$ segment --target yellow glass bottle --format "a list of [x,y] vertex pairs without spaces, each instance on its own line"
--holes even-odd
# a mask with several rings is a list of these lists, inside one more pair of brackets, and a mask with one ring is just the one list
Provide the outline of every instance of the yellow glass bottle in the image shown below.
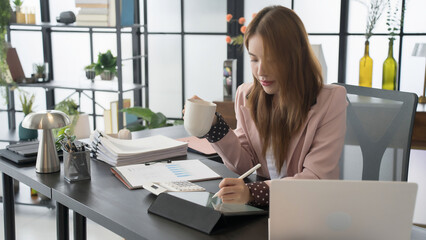
[[388,56],[384,62],[383,65],[383,71],[382,88],[384,89],[391,90],[395,90],[396,88],[396,82],[397,64],[396,60],[393,57],[393,43],[394,39],[392,37],[389,42],[389,45]]
[[36,190],[32,188],[30,188],[31,192],[31,196],[37,196],[38,195]]
[[364,56],[360,59],[359,70],[359,86],[370,87],[372,87],[372,77],[373,61],[371,57],[369,55],[369,40],[365,41],[365,47]]

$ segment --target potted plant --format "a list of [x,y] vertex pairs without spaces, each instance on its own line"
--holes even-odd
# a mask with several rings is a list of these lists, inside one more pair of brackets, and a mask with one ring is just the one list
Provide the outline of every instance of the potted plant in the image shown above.
[[0,1],[0,88],[0,95],[5,99],[6,104],[9,98],[8,93],[9,93],[8,88],[9,85],[13,84],[13,81],[9,71],[9,68],[6,61],[7,48],[7,44],[5,36],[7,32],[7,27],[9,24],[11,12],[10,9],[10,5],[9,1]]
[[47,71],[46,73],[47,67],[47,63],[42,63],[44,64],[33,64],[33,69],[34,71],[33,78],[36,80],[34,81],[43,82],[47,81]]
[[[27,92],[21,91],[19,98],[22,105],[22,110],[25,116],[32,112],[33,104],[34,104],[35,96],[34,94],[29,95]],[[38,133],[36,129],[31,129],[23,128],[22,125],[22,121],[19,125],[19,137],[20,141],[26,141],[36,139],[38,138]]]
[[116,73],[117,62],[117,58],[113,56],[110,50],[109,50],[105,53],[99,53],[98,56],[98,61],[94,64],[96,75],[100,75],[102,80],[112,80],[114,77]]
[[146,125],[142,125],[139,121],[132,123],[125,127],[131,131],[137,131],[145,129],[150,129],[163,127],[177,125],[181,125],[183,124],[182,120],[176,120],[172,123],[167,122],[167,118],[166,117],[163,113],[159,112],[155,113],[148,108],[144,108],[136,106],[136,107],[125,108],[120,110],[120,112],[122,112],[136,116],[146,122]]
[[59,130],[60,131],[56,133],[56,137],[61,131],[65,131],[65,129],[69,128],[69,133],[70,135],[74,135],[77,139],[86,138],[90,136],[90,127],[88,115],[89,114],[81,113],[78,110],[79,106],[77,105],[73,99],[65,99],[57,104],[55,107],[55,110],[59,110],[70,116],[71,122],[71,124]]
[[91,63],[93,64],[88,65],[84,68],[85,70],[86,78],[92,81],[93,82],[96,75],[95,67],[95,63]]
[[16,22],[19,23],[25,23],[25,15],[22,11],[21,7],[23,3],[23,1],[19,0],[14,0],[13,2],[15,6]]

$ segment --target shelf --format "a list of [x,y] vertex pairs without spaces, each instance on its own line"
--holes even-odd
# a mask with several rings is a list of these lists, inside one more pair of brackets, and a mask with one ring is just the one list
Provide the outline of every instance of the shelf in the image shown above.
[[[69,89],[77,91],[91,91],[110,92],[114,92],[114,93],[118,92],[118,84],[117,80],[113,80],[109,81],[105,80],[95,80],[93,83],[89,80],[83,80],[85,81],[71,82],[59,82],[51,81],[47,83],[19,83],[18,86],[23,87],[38,87],[48,89]],[[145,85],[129,83],[122,83],[122,92],[126,92],[134,90],[145,88]]]
[[[10,26],[10,30],[17,30],[21,31],[32,30],[39,30],[42,28],[68,28],[81,29],[102,29],[106,30],[107,29],[112,30],[113,33],[116,29],[117,28],[114,26],[84,26],[72,24],[60,24],[52,23],[32,24],[23,24],[11,23]],[[121,29],[130,28],[144,28],[147,26],[143,24],[135,24],[131,26],[122,26]]]

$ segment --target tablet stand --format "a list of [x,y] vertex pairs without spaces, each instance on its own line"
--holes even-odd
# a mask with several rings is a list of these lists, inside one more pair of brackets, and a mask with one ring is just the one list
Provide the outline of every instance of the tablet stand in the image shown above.
[[198,230],[208,234],[212,232],[215,226],[222,225],[221,223],[223,220],[222,213],[218,212],[211,208],[202,206],[185,200],[171,195],[166,193],[161,193],[157,198],[152,204],[148,210],[149,213],[153,213],[179,223]]

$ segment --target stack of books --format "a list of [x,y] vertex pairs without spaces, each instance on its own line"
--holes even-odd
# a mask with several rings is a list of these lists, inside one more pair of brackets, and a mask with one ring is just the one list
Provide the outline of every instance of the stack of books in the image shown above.
[[111,26],[115,26],[115,21],[114,25],[111,25],[110,19],[112,14],[114,14],[114,20],[115,20],[115,12],[111,13],[112,7],[115,11],[115,0],[75,0],[76,7],[81,8],[76,17],[76,25],[83,26]]
[[179,156],[183,156],[187,154],[187,149],[188,143],[179,141],[160,135],[131,140],[118,139],[109,136],[100,131],[97,130],[92,133],[91,140],[91,148],[94,157],[113,166],[120,166],[143,163],[170,158]]

